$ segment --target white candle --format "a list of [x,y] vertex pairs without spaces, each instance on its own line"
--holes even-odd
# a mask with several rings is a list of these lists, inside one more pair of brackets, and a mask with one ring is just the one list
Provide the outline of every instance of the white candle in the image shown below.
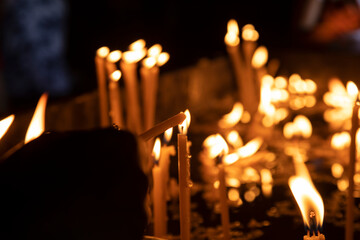
[[106,79],[105,63],[105,59],[109,53],[109,48],[105,46],[100,48],[96,51],[95,61],[97,78],[98,86],[99,109],[100,119],[100,127],[104,128],[109,126],[110,124],[108,113],[108,96],[106,88],[107,88]]
[[115,70],[110,76],[109,87],[110,108],[110,114],[112,121],[112,123],[116,125],[121,129],[124,127],[123,114],[122,106],[121,101],[121,95],[119,86],[119,82],[118,82],[121,77],[121,73],[119,70]]
[[188,124],[191,122],[187,115],[187,117],[183,123],[179,125],[180,132],[177,139],[178,141],[178,167],[179,189],[179,196],[180,218],[180,236],[181,240],[191,240],[190,229],[190,189],[191,185],[190,174],[190,162],[188,148],[187,137],[186,133],[187,133]]

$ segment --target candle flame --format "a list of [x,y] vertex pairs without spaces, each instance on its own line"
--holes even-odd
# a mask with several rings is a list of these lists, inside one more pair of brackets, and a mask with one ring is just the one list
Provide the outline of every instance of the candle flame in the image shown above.
[[342,165],[338,163],[334,163],[331,168],[332,175],[336,178],[341,178],[342,175],[344,171],[344,169]]
[[241,158],[249,157],[255,154],[259,149],[263,143],[263,138],[259,137],[256,137],[247,143],[242,147],[237,150],[237,152]]
[[309,119],[303,115],[299,115],[295,117],[293,122],[289,122],[284,125],[283,132],[284,136],[289,139],[295,136],[306,138],[307,138],[311,137],[312,133],[312,127],[311,123]]
[[110,51],[108,47],[106,46],[102,46],[104,47],[99,48],[96,53],[97,55],[98,56],[102,58],[104,58],[108,55]]
[[240,121],[244,111],[243,105],[239,102],[235,103],[230,113],[226,114],[219,120],[218,125],[219,127],[224,128],[230,128],[234,126]]
[[315,218],[316,227],[321,227],[323,222],[324,214],[324,205],[322,199],[320,195],[312,183],[307,179],[303,177],[299,176],[294,176],[289,179],[289,184],[290,188],[299,207],[305,224],[310,229],[310,212],[314,212],[316,217]]
[[246,24],[242,29],[242,38],[246,41],[257,41],[259,37],[259,35],[255,28],[252,24]]
[[123,58],[125,62],[130,63],[135,63],[139,61],[146,55],[146,50],[144,49],[140,49],[142,50],[131,51],[127,51],[123,53]]
[[214,134],[209,136],[204,140],[203,144],[206,148],[208,150],[208,154],[210,158],[215,158],[220,155],[226,155],[228,152],[229,151],[228,146],[226,142],[223,137],[219,134]]
[[164,138],[166,142],[170,142],[173,132],[173,127],[172,127],[168,129],[164,132]]
[[350,146],[351,138],[349,133],[345,131],[342,132],[334,134],[331,139],[331,147],[337,150],[341,150],[346,148]]
[[46,105],[48,97],[48,93],[43,93],[39,100],[32,118],[27,131],[25,138],[25,144],[35,139],[41,135],[44,131],[45,127],[45,115]]
[[259,46],[255,51],[252,58],[252,66],[255,68],[260,68],[264,66],[268,60],[268,51],[266,47],[264,46]]
[[152,57],[157,58],[160,54],[162,51],[162,46],[159,44],[154,44],[153,46],[148,49],[148,53],[147,53],[149,57]]
[[231,131],[227,134],[226,139],[234,148],[238,148],[242,146],[243,146],[243,142],[239,134],[236,130],[233,130]]
[[239,45],[240,42],[239,33],[238,23],[234,19],[230,19],[227,24],[227,32],[224,40],[227,45],[231,46],[235,46]]
[[165,52],[161,52],[157,59],[157,64],[158,66],[162,66],[166,63],[167,63],[170,57],[169,53]]
[[153,149],[152,153],[155,161],[158,162],[160,158],[161,148],[161,142],[160,138],[156,138],[153,148]]
[[113,50],[115,51],[110,52],[107,57],[107,61],[114,63],[120,60],[122,55],[122,52],[118,50]]
[[116,82],[119,81],[122,75],[121,71],[119,70],[115,70],[114,72],[110,74],[110,78],[111,80]]
[[155,66],[156,62],[156,59],[153,57],[149,57],[145,58],[142,62],[144,67],[148,68],[149,69]]
[[137,51],[141,50],[145,48],[146,43],[144,39],[141,39],[137,40],[129,45],[129,50],[133,51]]
[[348,81],[346,87],[347,92],[350,97],[354,102],[357,98],[358,92],[359,92],[357,87],[355,83],[351,81]]
[[11,125],[12,124],[15,117],[15,115],[13,114],[5,118],[0,121],[0,140],[3,137],[8,130]]
[[186,135],[191,121],[191,117],[190,113],[188,109],[186,109],[184,113],[186,117],[182,123],[178,125],[179,131],[181,133]]

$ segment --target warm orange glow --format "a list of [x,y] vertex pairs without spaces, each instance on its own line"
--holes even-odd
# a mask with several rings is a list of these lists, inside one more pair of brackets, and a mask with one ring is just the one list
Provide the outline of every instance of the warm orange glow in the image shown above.
[[153,46],[148,49],[148,53],[147,53],[149,57],[152,57],[157,58],[160,54],[162,50],[162,46],[159,44],[154,44]]
[[239,179],[232,177],[228,177],[230,178],[226,178],[226,184],[227,186],[236,188],[240,187],[241,184]]
[[343,132],[337,133],[334,134],[331,139],[331,147],[337,150],[341,150],[346,148],[350,146],[350,142],[351,140],[350,135],[348,132],[344,131]]
[[316,84],[313,80],[309,79],[306,79],[304,80],[306,88],[306,93],[309,94],[313,94],[315,93],[317,89],[317,85]]
[[243,142],[239,134],[236,130],[233,130],[227,134],[226,138],[227,142],[229,142],[234,148],[238,148],[242,146],[243,144]]
[[235,103],[230,113],[226,114],[220,119],[218,123],[219,127],[224,128],[230,128],[234,126],[240,121],[244,110],[243,106],[240,102],[236,102],[238,103]]
[[116,82],[119,81],[122,75],[120,70],[115,70],[112,74],[111,72],[110,78],[111,80]]
[[286,79],[284,78],[286,77],[279,76],[275,78],[274,81],[275,87],[280,89],[284,89],[286,88],[288,84]]
[[102,58],[108,57],[106,56],[108,55],[110,51],[108,47],[104,46],[100,48],[99,48],[96,53],[97,55],[98,56]]
[[118,50],[116,50],[111,52],[110,52],[107,57],[107,61],[114,63],[120,60],[122,55],[122,52]]
[[156,138],[153,148],[153,149],[152,153],[155,161],[159,161],[161,152],[161,142],[160,138]]
[[239,191],[237,189],[231,188],[228,192],[228,198],[230,201],[234,201],[234,202],[239,200],[240,198]]
[[129,50],[133,51],[137,51],[141,50],[145,48],[146,43],[144,39],[140,39],[136,41],[129,45]]
[[203,144],[206,148],[208,152],[209,157],[211,158],[215,158],[220,155],[226,155],[228,152],[229,151],[228,146],[226,142],[223,137],[219,134],[214,134],[209,136],[204,140]]
[[289,185],[292,192],[300,209],[305,225],[309,227],[310,225],[310,212],[314,211],[315,215],[316,226],[322,226],[324,215],[324,205],[321,196],[311,182],[309,182],[306,178],[294,176],[289,179]]
[[273,180],[272,175],[269,169],[261,169],[260,174],[261,176],[261,180],[262,184],[269,184],[273,183]]
[[258,32],[257,32],[252,24],[246,24],[242,29],[242,38],[246,41],[257,41],[259,37],[259,36]]
[[146,54],[146,50],[142,49],[143,50],[133,51],[127,51],[123,53],[123,60],[128,63],[135,63],[141,60]]
[[240,157],[238,153],[233,153],[226,155],[223,160],[223,161],[226,165],[230,165],[236,162],[240,159]]
[[227,32],[224,40],[227,45],[231,46],[235,46],[239,45],[240,41],[239,34],[239,30],[238,25],[236,21],[237,20],[232,19],[228,21],[227,26]]
[[251,62],[253,67],[255,68],[259,68],[263,67],[266,63],[268,59],[268,51],[266,47],[264,46],[259,46],[255,51],[252,58],[252,62]]
[[181,133],[186,135],[191,121],[191,117],[190,113],[188,109],[186,109],[184,113],[186,117],[182,123],[178,125],[179,131]]
[[357,87],[355,83],[351,81],[348,81],[346,87],[347,92],[350,98],[354,101],[356,100],[358,93],[359,92]]
[[247,143],[242,147],[237,150],[238,155],[242,158],[248,157],[251,156],[257,152],[263,143],[263,139],[260,137],[256,137]]
[[170,142],[170,141],[172,137],[173,132],[173,128],[172,127],[168,129],[164,132],[164,138],[166,142]]
[[283,132],[284,136],[289,139],[295,136],[299,137],[308,138],[311,136],[312,132],[312,127],[311,123],[309,119],[303,115],[299,115],[295,117],[293,122],[289,122],[284,125]]
[[13,121],[15,117],[15,115],[13,114],[5,118],[0,121],[0,140],[3,137],[13,122]]
[[166,63],[167,63],[170,57],[169,53],[165,52],[161,52],[157,59],[157,64],[158,66],[162,66]]
[[338,163],[334,163],[331,168],[332,175],[336,178],[341,178],[342,175],[344,171],[344,169],[342,165]]
[[45,115],[46,105],[48,97],[48,93],[43,93],[39,100],[37,105],[30,123],[25,137],[25,144],[35,139],[41,135],[44,132],[45,128]]
[[150,68],[154,67],[156,63],[156,59],[153,57],[149,57],[145,58],[142,62],[143,66],[150,69]]

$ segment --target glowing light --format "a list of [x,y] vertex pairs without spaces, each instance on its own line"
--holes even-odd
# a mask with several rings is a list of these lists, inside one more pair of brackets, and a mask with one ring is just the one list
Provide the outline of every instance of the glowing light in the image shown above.
[[342,175],[344,171],[344,169],[342,165],[338,163],[334,163],[331,168],[332,175],[336,178],[341,178]]
[[238,25],[236,21],[237,20],[232,19],[228,21],[227,26],[227,32],[224,40],[227,45],[231,46],[235,46],[239,45],[240,41],[239,34],[239,30]]
[[165,52],[164,52],[160,53],[160,54],[157,59],[157,64],[158,66],[162,66],[166,63],[167,63],[170,57],[169,53]]
[[230,165],[236,162],[240,159],[240,156],[236,153],[233,153],[226,155],[223,160],[224,163],[228,165]]
[[252,58],[252,66],[255,68],[259,68],[263,67],[266,63],[268,59],[268,51],[266,47],[264,46],[259,46],[255,51]]
[[230,113],[226,114],[220,119],[218,123],[219,127],[224,128],[230,128],[234,126],[240,121],[244,111],[243,105],[239,102],[235,103]]
[[128,63],[135,63],[141,60],[146,54],[146,50],[142,49],[143,50],[133,51],[127,51],[123,53],[123,60]]
[[243,142],[239,134],[236,130],[233,130],[227,134],[226,138],[227,142],[229,142],[234,148],[238,148],[242,146],[243,146]]
[[122,55],[122,52],[118,50],[116,50],[111,52],[110,52],[107,57],[107,61],[114,63],[120,60]]
[[263,143],[263,139],[260,137],[256,137],[250,141],[242,147],[237,150],[237,152],[241,158],[243,158],[251,156],[257,152]]
[[149,57],[145,58],[142,62],[143,66],[150,69],[150,68],[154,67],[156,63],[156,59],[153,57]]
[[144,39],[140,39],[134,42],[129,45],[129,50],[134,51],[136,51],[141,50],[145,48],[146,43]]
[[111,72],[110,78],[111,80],[116,82],[119,81],[122,75],[120,70],[115,70],[112,74]]
[[235,202],[239,200],[240,198],[239,191],[237,189],[231,188],[228,192],[228,199],[231,201]]
[[270,170],[266,169],[261,169],[260,173],[261,177],[261,180],[262,184],[269,184],[273,183],[273,180],[272,175]]
[[182,123],[178,125],[179,131],[179,132],[183,134],[187,134],[188,129],[191,121],[191,117],[190,113],[188,109],[186,109],[184,113],[186,117]]
[[348,82],[347,83],[346,88],[347,92],[351,99],[353,99],[353,101],[355,101],[357,97],[358,93],[358,89],[355,83],[351,81],[350,81]]
[[331,147],[335,149],[340,150],[344,149],[350,146],[351,138],[349,133],[345,131],[342,132],[334,134],[331,139]]
[[172,127],[168,129],[164,132],[164,138],[167,143],[170,142],[173,132],[173,128]]
[[259,37],[259,36],[258,32],[257,32],[252,24],[246,24],[242,29],[242,38],[247,41],[257,41]]
[[30,123],[25,137],[25,144],[35,139],[41,135],[44,132],[45,128],[45,115],[46,105],[48,97],[48,93],[43,93],[39,100],[37,105]]
[[246,191],[244,195],[244,199],[248,202],[253,202],[255,200],[256,196],[256,194],[252,191]]
[[306,138],[309,138],[312,134],[312,126],[310,120],[303,115],[299,115],[295,117],[293,122],[289,122],[284,125],[283,132],[284,136],[289,139],[295,136]]
[[207,148],[208,154],[210,158],[215,158],[220,155],[226,155],[228,152],[229,151],[228,146],[226,142],[223,137],[219,134],[214,134],[209,136],[204,140],[203,145]]
[[276,77],[274,81],[275,81],[274,83],[276,88],[278,88],[283,89],[287,87],[287,81],[284,77],[280,76]]
[[108,55],[110,51],[108,47],[104,46],[100,48],[99,48],[96,53],[97,55],[98,56],[104,58]]
[[346,191],[349,185],[349,183],[348,179],[339,179],[337,182],[337,186],[340,191]]
[[12,124],[15,117],[16,116],[12,114],[12,115],[9,116],[5,118],[0,121],[0,140],[3,137],[8,130],[11,125]]
[[160,138],[156,138],[153,148],[153,149],[152,153],[155,161],[158,162],[160,158],[161,150],[161,142]]
[[324,205],[321,197],[317,190],[314,188],[313,184],[306,179],[302,177],[293,176],[289,180],[289,185],[292,192],[300,209],[304,222],[307,227],[310,227],[310,212],[314,211],[316,218],[315,216],[316,225],[321,227],[323,222],[324,214]]
[[149,57],[152,57],[157,58],[160,54],[162,50],[162,46],[160,44],[156,44],[154,45],[148,49],[148,53],[147,53]]

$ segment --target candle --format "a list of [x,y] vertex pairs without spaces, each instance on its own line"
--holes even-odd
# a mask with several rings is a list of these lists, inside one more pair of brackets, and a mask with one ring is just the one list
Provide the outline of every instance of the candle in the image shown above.
[[260,87],[261,83],[261,79],[267,74],[267,71],[265,67],[264,67],[268,59],[268,52],[266,47],[264,46],[259,46],[255,51],[252,57],[251,62],[252,67],[256,70],[257,85]]
[[350,134],[351,138],[350,147],[350,157],[348,171],[349,184],[348,191],[346,211],[346,215],[345,236],[345,240],[352,240],[354,236],[354,206],[355,208],[354,201],[354,178],[353,178],[355,171],[356,153],[356,133],[359,127],[359,101],[357,100],[353,108],[352,117],[352,125]]
[[239,29],[236,20],[232,19],[228,21],[227,28],[227,32],[225,38],[226,49],[230,58],[233,68],[238,87],[238,91],[239,99],[244,106],[245,110],[250,112],[250,114],[254,114],[257,109],[257,98],[256,89],[254,83],[252,79],[247,78],[245,71],[245,64],[240,53],[239,44],[240,46]]
[[163,170],[159,163],[161,151],[161,143],[159,138],[157,138],[154,145],[153,152],[154,165],[152,170],[153,182],[153,206],[154,228],[154,236],[158,237],[162,237],[166,235],[167,230],[166,207],[165,184]]
[[172,145],[169,146],[168,144],[172,136],[173,131],[173,127],[171,127],[164,132],[164,140],[165,144],[161,147],[160,162],[159,164],[163,171],[165,185],[167,185],[169,181],[169,172],[170,160],[170,156],[175,156],[176,152],[175,147]]
[[118,50],[113,50],[115,51],[111,51],[106,58],[106,65],[107,73],[110,74],[117,70],[116,62],[117,62],[121,59],[122,53],[122,52]]
[[98,88],[99,107],[100,121],[100,126],[104,128],[109,126],[110,123],[108,113],[108,100],[106,87],[107,87],[106,81],[105,64],[105,59],[106,57],[109,53],[109,48],[105,46],[100,48],[99,48],[96,53],[95,59]]
[[145,50],[143,49],[141,50],[124,52],[122,61],[120,63],[120,67],[122,72],[125,85],[126,109],[126,118],[127,116],[126,124],[129,130],[139,134],[142,130],[141,116],[140,111],[138,79],[137,74],[137,62],[141,60],[145,55]]
[[190,155],[188,151],[187,132],[188,127],[190,123],[190,115],[188,110],[185,111],[186,119],[179,125],[178,144],[178,170],[179,192],[179,197],[180,219],[180,236],[181,240],[191,240],[190,233],[190,189],[191,185],[190,174]]
[[139,135],[139,136],[142,140],[147,141],[158,135],[162,133],[169,128],[170,128],[182,123],[186,118],[186,115],[182,112],[181,112],[158,124],[152,128]]
[[13,114],[5,118],[0,121],[0,141],[2,138],[6,133],[13,122],[13,121],[15,117],[15,115]]
[[119,82],[118,82],[121,77],[121,72],[118,70],[116,70],[110,75],[109,80],[110,78],[109,84],[109,88],[110,108],[110,114],[112,121],[112,123],[116,125],[121,129],[124,127],[124,123],[122,113],[121,95],[120,93]]
[[143,100],[144,118],[144,129],[147,130],[151,128],[154,125],[155,119],[156,99],[157,95],[158,83],[159,69],[156,65],[156,57],[148,57],[143,60],[141,69],[140,69]]

